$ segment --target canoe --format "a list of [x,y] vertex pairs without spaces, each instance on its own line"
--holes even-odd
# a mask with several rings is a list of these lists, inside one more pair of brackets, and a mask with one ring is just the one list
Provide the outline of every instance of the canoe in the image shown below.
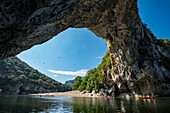
[[111,97],[109,96],[104,96],[105,99],[106,97],[106,99]]
[[136,98],[143,99],[155,99],[156,96],[139,96]]

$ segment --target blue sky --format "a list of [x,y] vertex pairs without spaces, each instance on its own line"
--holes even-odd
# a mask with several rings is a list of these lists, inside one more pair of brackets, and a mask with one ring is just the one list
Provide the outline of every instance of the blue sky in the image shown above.
[[[83,76],[86,74],[87,70],[96,67],[100,63],[102,58],[105,54],[107,50],[107,47],[104,39],[98,37],[86,28],[80,29],[70,28],[66,30],[59,34],[49,41],[43,44],[32,47],[32,48],[17,55],[19,58],[27,63],[31,66],[50,77],[58,81],[63,83],[67,80],[74,79],[77,75]],[[140,15],[143,22],[147,24],[148,26],[157,37],[162,38],[170,38],[170,7],[169,9],[170,4],[170,0],[165,0],[161,2],[160,0],[140,0],[138,1],[139,11]]]
[[148,26],[152,31],[155,35],[156,36],[159,38],[170,38],[170,0],[138,0],[139,13],[143,22],[147,24]]
[[100,38],[95,35],[89,30],[85,28],[81,29],[69,28],[53,38],[49,41],[43,44],[34,47],[26,51],[25,51],[18,55],[18,57],[27,63],[31,66],[50,77],[53,78],[58,81],[63,83],[67,80],[73,79],[77,76],[85,76],[87,70],[91,69],[95,67],[100,63],[102,58],[105,54],[107,50],[107,47],[105,42],[104,39]]

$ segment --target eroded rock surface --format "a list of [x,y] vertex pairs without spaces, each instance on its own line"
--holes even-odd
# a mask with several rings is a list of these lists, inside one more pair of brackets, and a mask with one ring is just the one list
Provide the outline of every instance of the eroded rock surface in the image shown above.
[[167,64],[170,63],[170,52],[159,45],[153,34],[149,32],[147,28],[143,25],[140,18],[138,14],[137,0],[1,0],[0,3],[0,58],[2,59],[10,56],[14,56],[24,50],[28,49],[37,44],[41,44],[69,27],[75,27],[80,28],[85,27],[93,31],[96,35],[106,39],[110,54],[112,67],[110,72],[113,82],[116,83],[118,88],[123,90],[134,91],[138,93],[149,94],[151,91],[157,94],[168,95],[170,94],[170,70]]

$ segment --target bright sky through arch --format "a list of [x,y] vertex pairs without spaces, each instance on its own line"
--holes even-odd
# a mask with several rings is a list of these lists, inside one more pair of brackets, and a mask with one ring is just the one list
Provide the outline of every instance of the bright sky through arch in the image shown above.
[[101,62],[102,58],[105,54],[107,51],[107,47],[104,39],[98,37],[93,33],[89,30],[84,28],[84,29],[69,28],[58,35],[49,41],[41,45],[36,46],[26,51],[25,51],[18,55],[19,58],[26,62],[31,66],[50,77],[53,78],[58,81],[63,83],[67,80],[73,79],[78,75],[84,77],[87,71],[88,70],[97,67],[97,65]]

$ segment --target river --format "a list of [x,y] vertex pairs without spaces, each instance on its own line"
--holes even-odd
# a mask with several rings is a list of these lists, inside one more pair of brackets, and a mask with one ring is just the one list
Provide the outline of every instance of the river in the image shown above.
[[151,100],[142,100],[128,99],[130,100],[115,98],[111,98],[107,99],[103,98],[99,98],[75,97],[64,97],[60,96],[56,97],[46,97],[26,96],[0,96],[0,113],[170,113],[170,98],[166,97],[161,97]]

